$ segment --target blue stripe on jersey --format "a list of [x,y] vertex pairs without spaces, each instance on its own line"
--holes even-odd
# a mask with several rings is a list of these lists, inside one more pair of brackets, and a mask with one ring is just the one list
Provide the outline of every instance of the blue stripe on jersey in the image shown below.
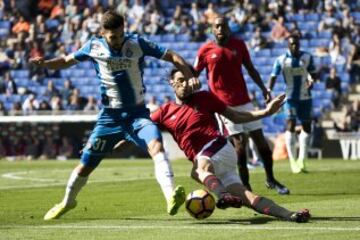
[[124,106],[129,106],[136,105],[136,100],[135,93],[128,74],[126,71],[120,71],[114,73],[115,78],[115,82],[118,84],[121,101],[122,102]]

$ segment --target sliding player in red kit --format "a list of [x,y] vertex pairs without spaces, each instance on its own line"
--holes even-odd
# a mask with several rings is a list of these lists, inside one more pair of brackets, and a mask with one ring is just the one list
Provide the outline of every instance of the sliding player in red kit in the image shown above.
[[256,111],[235,111],[228,107],[209,92],[203,91],[193,93],[184,76],[178,69],[171,70],[170,83],[175,92],[176,98],[176,102],[171,102],[163,105],[151,115],[151,119],[161,127],[169,132],[188,158],[193,164],[192,177],[203,184],[218,197],[217,208],[238,207],[242,204],[260,213],[277,217],[284,220],[296,222],[307,222],[310,217],[309,211],[305,209],[297,212],[291,211],[278,205],[268,198],[262,197],[250,191],[243,186],[237,172],[236,162],[237,156],[234,148],[226,138],[218,131],[214,113],[222,114],[237,123],[242,123],[262,118],[273,114],[279,110],[286,95],[279,96],[270,101],[266,108]]

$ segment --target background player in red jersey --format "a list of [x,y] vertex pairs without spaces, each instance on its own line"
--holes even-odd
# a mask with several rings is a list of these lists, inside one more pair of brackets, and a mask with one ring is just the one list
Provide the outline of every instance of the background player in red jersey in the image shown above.
[[[205,67],[207,71],[208,84],[211,92],[221,101],[233,109],[240,111],[248,111],[253,109],[253,105],[251,104],[246,85],[243,76],[241,68],[244,65],[252,79],[261,89],[264,97],[267,102],[271,101],[271,96],[270,92],[263,83],[259,74],[252,64],[246,45],[243,41],[232,36],[227,21],[224,17],[220,16],[214,20],[212,27],[213,33],[215,37],[215,41],[211,41],[202,46],[198,52],[195,64],[195,69],[199,75]],[[238,157],[238,166],[241,179],[244,185],[251,191],[251,187],[249,181],[249,172],[247,167],[246,144],[246,137],[245,133],[248,133],[256,145],[263,161],[266,174],[266,187],[277,190],[279,194],[289,194],[289,190],[275,179],[273,172],[273,163],[272,154],[268,144],[263,134],[261,120],[240,124],[235,123],[224,116],[219,117],[226,128],[226,129],[235,147]]]
[[268,104],[266,108],[258,111],[244,111],[240,112],[232,110],[210,93],[205,91],[193,93],[188,84],[183,74],[179,70],[175,69],[171,72],[171,77],[170,82],[176,94],[176,102],[166,103],[151,115],[152,120],[170,132],[179,146],[185,153],[188,158],[193,162],[192,177],[196,180],[202,183],[210,190],[215,193],[220,200],[225,200],[221,198],[225,195],[232,199],[235,196],[240,197],[244,205],[251,208],[260,213],[277,217],[285,220],[299,222],[307,222],[310,216],[308,209],[297,212],[290,211],[276,204],[271,200],[257,195],[246,189],[242,184],[236,169],[236,153],[234,147],[218,132],[216,120],[214,118],[214,113],[222,114],[236,123],[241,123],[258,119],[273,114],[279,110],[283,102],[285,96],[283,95],[277,97]]

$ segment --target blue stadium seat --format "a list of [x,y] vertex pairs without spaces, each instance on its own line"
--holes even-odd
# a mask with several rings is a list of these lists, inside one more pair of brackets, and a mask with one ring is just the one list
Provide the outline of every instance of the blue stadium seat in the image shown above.
[[161,40],[161,35],[149,35],[148,38],[150,41],[156,42],[160,42]]
[[161,41],[164,42],[176,42],[175,35],[173,34],[165,34],[161,36]]
[[350,75],[347,73],[344,73],[340,74],[340,76],[341,82],[348,83],[350,83]]
[[309,31],[307,32],[316,31],[318,27],[318,22],[311,22],[307,21],[309,22],[298,22],[298,26],[300,30]]
[[10,75],[14,78],[29,78],[29,71],[27,70],[12,70],[11,72],[10,70]]
[[0,28],[0,37],[6,37],[10,34],[10,30],[6,28]]
[[318,37],[320,38],[324,38],[331,39],[332,35],[332,32],[330,31],[322,31],[318,33]]
[[308,21],[314,21],[316,22],[320,20],[321,15],[317,13],[309,13],[305,15],[305,20]]
[[312,47],[328,47],[329,45],[330,39],[310,39],[310,43],[309,46]]
[[254,52],[254,56],[257,57],[270,57],[271,55],[271,50],[269,49],[261,49],[261,50]]
[[0,28],[10,29],[11,25],[11,22],[10,21],[2,20],[0,22]]
[[277,57],[281,55],[286,53],[287,49],[285,48],[273,48],[275,49],[271,49],[271,55],[275,57]]
[[318,91],[324,91],[326,87],[324,82],[316,82],[315,84],[314,82],[313,89],[313,90]]
[[175,40],[178,42],[189,42],[191,38],[190,35],[186,34],[179,34],[175,36]]

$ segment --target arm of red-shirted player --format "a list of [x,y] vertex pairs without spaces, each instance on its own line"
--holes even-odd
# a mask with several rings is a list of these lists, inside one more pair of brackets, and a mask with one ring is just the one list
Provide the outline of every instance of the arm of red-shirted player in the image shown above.
[[266,108],[261,110],[246,112],[248,111],[236,111],[228,107],[221,114],[235,123],[241,123],[248,122],[260,119],[273,114],[277,112],[280,109],[284,102],[285,96],[285,94],[282,94],[273,99],[269,104],[267,104]]
[[266,102],[268,103],[271,99],[271,91],[265,87],[260,75],[256,69],[255,68],[252,62],[249,57],[249,59],[245,60],[243,63],[248,72],[248,73],[253,80],[259,87],[261,89]]

